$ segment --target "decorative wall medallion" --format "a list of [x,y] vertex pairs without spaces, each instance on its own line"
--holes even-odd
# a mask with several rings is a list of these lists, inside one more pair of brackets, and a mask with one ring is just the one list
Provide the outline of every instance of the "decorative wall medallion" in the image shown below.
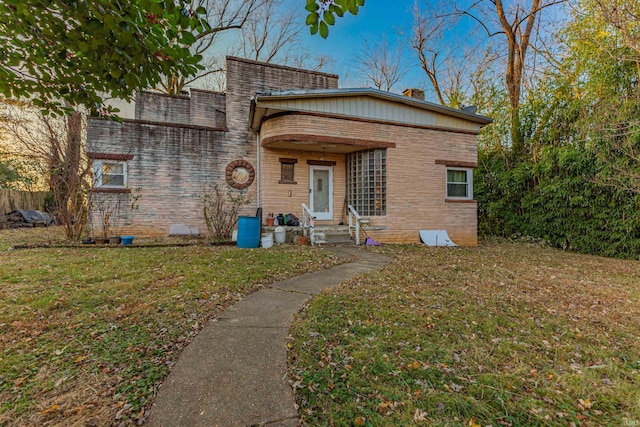
[[232,179],[235,183],[240,184],[244,184],[248,181],[249,177],[249,172],[246,168],[242,167],[237,167],[233,170],[232,175]]
[[226,167],[226,172],[225,174],[227,183],[232,187],[238,189],[244,189],[250,186],[253,182],[255,178],[255,171],[252,165],[248,161],[242,160],[235,160]]

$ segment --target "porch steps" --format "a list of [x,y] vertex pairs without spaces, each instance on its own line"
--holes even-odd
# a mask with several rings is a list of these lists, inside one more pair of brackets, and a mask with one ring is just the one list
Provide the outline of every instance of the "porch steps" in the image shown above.
[[354,242],[349,235],[348,226],[318,226],[314,228],[315,240],[315,244],[335,245],[344,244],[353,244]]

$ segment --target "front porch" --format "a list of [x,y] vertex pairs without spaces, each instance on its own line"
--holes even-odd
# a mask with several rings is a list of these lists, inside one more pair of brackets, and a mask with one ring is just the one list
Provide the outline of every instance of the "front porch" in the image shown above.
[[[265,214],[292,213],[302,220],[302,204],[308,207],[307,217],[314,219],[314,228],[349,224],[348,208],[350,204],[360,216],[369,218],[369,225],[378,228],[370,237],[383,242],[411,243],[420,241],[419,230],[449,230],[451,237],[461,244],[475,245],[477,241],[477,206],[472,197],[472,169],[477,165],[476,133],[488,119],[422,101],[369,89],[296,91],[257,94],[253,100],[249,118],[250,126],[257,136],[258,202]],[[465,195],[449,194],[448,180],[452,171],[465,172]]]
[[346,174],[345,155],[336,153],[324,153],[318,152],[263,149],[260,154],[260,202],[265,216],[291,213],[302,219],[302,204],[309,206],[320,225],[336,225],[347,222],[345,209],[346,191]]
[[317,226],[348,224],[348,204],[353,205],[362,215],[384,217],[386,213],[386,148],[393,148],[395,143],[365,140],[357,137],[357,133],[353,128],[349,133],[343,128],[344,133],[352,138],[329,136],[323,131],[332,127],[307,127],[304,134],[277,132],[270,126],[273,121],[281,122],[286,116],[269,120],[262,125],[260,136],[259,156],[260,172],[260,204],[266,214],[292,213],[300,218],[302,213],[301,206],[306,205]]
[[291,213],[302,219],[302,205],[308,208],[307,216],[314,219],[317,226],[346,225],[349,221],[349,204],[355,213],[365,217],[375,217],[376,225],[382,225],[387,212],[386,181],[386,150],[366,150],[343,154],[325,151],[333,147],[327,147],[322,152],[306,151],[289,151],[263,148],[260,152],[260,202],[265,216]]
[[[253,105],[250,121],[252,129],[258,133],[259,193],[259,202],[266,214],[292,213],[300,218],[302,214],[301,205],[306,205],[317,226],[339,225],[348,223],[347,205],[352,204],[358,209],[365,209],[364,216],[374,215],[383,217],[386,213],[385,195],[386,189],[386,151],[396,146],[389,131],[381,133],[379,127],[369,121],[354,116],[348,117],[309,111],[303,99],[300,105],[283,104],[280,96],[259,95]],[[326,108],[334,108],[333,103],[327,97]],[[359,185],[363,180],[367,180],[367,186]]]
[[[368,218],[363,218],[363,221],[359,223],[352,219],[352,224],[324,225],[317,225],[315,221],[312,229],[310,220],[305,224],[302,216],[300,226],[284,226],[285,232],[285,243],[294,244],[296,236],[304,235],[310,238],[311,245],[320,245],[324,244],[333,245],[356,245],[364,244],[366,239],[370,235],[375,238],[375,233],[386,230],[386,227],[376,226],[369,225]],[[273,233],[282,226],[262,226],[262,233]]]

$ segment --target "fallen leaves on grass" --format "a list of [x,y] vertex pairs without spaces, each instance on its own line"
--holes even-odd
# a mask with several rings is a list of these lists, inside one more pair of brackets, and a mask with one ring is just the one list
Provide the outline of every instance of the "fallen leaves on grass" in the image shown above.
[[41,410],[41,414],[45,415],[58,410],[59,406],[60,405],[55,404],[50,407],[42,411]]
[[[276,281],[306,272],[329,267],[343,261],[326,252],[310,248],[285,247],[275,251],[249,251],[228,247],[189,246],[174,248],[85,248],[41,249],[0,252],[0,330],[0,402],[0,425],[110,425],[117,419],[119,423],[143,423],[160,383],[173,366],[181,351],[198,333],[205,324],[243,296]],[[0,232],[0,244],[4,244],[17,233]]]
[[[640,303],[640,263],[572,254],[546,248],[513,244],[494,244],[471,249],[446,249],[388,245],[378,250],[397,259],[383,271],[352,279],[315,298],[293,325],[290,355],[292,377],[302,384],[335,384],[334,388],[316,387],[314,394],[305,387],[295,390],[304,424],[338,424],[365,410],[368,425],[407,425],[413,423],[461,425],[566,425],[588,422],[594,425],[619,425],[630,419],[640,419],[640,389],[636,388],[640,377]],[[403,406],[391,407],[389,403],[403,401]]]
[[421,422],[426,421],[428,414],[426,411],[422,411],[421,409],[417,408],[416,409],[414,413],[413,420],[418,423]]
[[581,410],[590,409],[593,405],[593,403],[588,399],[578,399],[578,406]]

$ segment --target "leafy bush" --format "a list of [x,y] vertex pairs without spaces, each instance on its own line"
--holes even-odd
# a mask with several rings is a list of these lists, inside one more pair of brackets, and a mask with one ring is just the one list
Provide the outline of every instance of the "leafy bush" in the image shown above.
[[509,168],[502,153],[481,153],[477,175],[475,193],[479,203],[479,230],[481,234],[506,237],[525,236],[543,240],[556,247],[577,252],[597,254],[612,257],[626,257],[637,258],[640,254],[640,195],[629,189],[604,183],[599,177],[612,165],[601,159],[595,150],[570,146],[554,147],[548,146],[543,149],[537,161],[524,160]]

